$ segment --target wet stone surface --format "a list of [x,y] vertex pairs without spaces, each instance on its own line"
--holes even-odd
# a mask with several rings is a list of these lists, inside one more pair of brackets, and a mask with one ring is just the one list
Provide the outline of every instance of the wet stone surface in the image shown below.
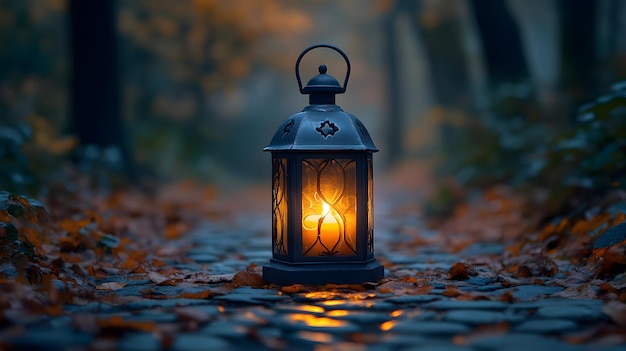
[[[626,350],[626,345],[610,340],[603,344],[575,343],[577,335],[587,335],[610,318],[603,313],[604,302],[598,299],[569,299],[557,296],[564,288],[554,283],[539,285],[500,281],[479,266],[478,274],[461,281],[448,280],[447,273],[452,264],[469,258],[500,254],[504,246],[496,243],[473,244],[456,254],[442,253],[439,248],[425,246],[416,252],[400,252],[397,244],[414,240],[384,229],[376,239],[379,257],[387,259],[394,267],[386,270],[386,275],[418,280],[419,284],[405,283],[382,289],[383,285],[366,286],[360,291],[344,288],[313,287],[293,292],[281,292],[278,286],[251,287],[230,285],[233,275],[254,264],[261,266],[271,257],[269,233],[258,228],[272,228],[268,218],[260,216],[240,222],[238,228],[228,228],[212,223],[200,226],[192,235],[193,248],[184,256],[169,265],[187,274],[206,273],[216,281],[174,285],[159,285],[145,276],[121,276],[104,279],[96,283],[118,282],[127,284],[120,289],[102,294],[116,297],[82,305],[66,305],[63,315],[17,321],[13,329],[5,330],[0,339],[18,349],[56,350],[60,349],[183,350],[316,350],[325,345],[338,350],[423,350],[435,351],[546,350]],[[475,294],[476,299],[470,300],[457,298],[454,289]],[[435,235],[432,231],[424,230],[424,238]],[[382,220],[383,225],[396,226],[400,224]],[[435,276],[423,276],[423,271],[436,272]],[[428,285],[430,289],[410,290]]]

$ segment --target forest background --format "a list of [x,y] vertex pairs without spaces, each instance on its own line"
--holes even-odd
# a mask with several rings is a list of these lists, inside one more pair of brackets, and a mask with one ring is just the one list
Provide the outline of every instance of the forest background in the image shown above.
[[[269,158],[261,152],[282,120],[305,107],[307,99],[297,92],[293,69],[296,56],[307,46],[317,43],[335,44],[348,54],[353,68],[347,93],[338,97],[338,104],[364,121],[381,152],[375,156],[378,175],[408,160],[420,160],[444,180],[428,185],[432,198],[425,210],[435,216],[447,214],[468,191],[503,183],[517,187],[548,188],[546,213],[558,213],[594,198],[624,187],[626,174],[623,87],[618,83],[626,77],[626,4],[616,0],[401,1],[383,0],[343,1],[168,1],[116,1],[5,0],[0,3],[0,189],[35,196],[46,192],[52,183],[66,179],[68,159],[98,187],[109,189],[134,179],[170,180],[189,179],[220,185],[256,182],[269,186]],[[303,77],[313,77],[321,60],[329,66],[329,73],[341,81],[345,67],[340,56],[319,49],[303,62]]]

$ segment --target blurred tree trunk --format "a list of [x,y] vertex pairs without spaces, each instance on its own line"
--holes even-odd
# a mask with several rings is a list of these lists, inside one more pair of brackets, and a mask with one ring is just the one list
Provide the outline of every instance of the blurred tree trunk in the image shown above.
[[389,116],[387,120],[385,137],[386,141],[387,155],[387,163],[390,165],[399,160],[403,155],[402,134],[403,126],[401,106],[401,79],[399,69],[398,44],[397,40],[396,23],[399,14],[397,5],[393,7],[383,18],[383,27],[385,42],[385,63],[387,67],[388,74],[387,87],[387,100]]
[[116,1],[110,0],[70,0],[69,5],[72,68],[71,91],[71,128],[83,146],[94,145],[103,148],[115,147],[120,151],[122,165],[129,174],[131,170],[120,107],[120,95],[117,56]]
[[426,1],[398,1],[397,3],[407,15],[416,37],[421,38],[426,61],[430,74],[434,106],[442,112],[442,119],[438,128],[439,143],[444,150],[454,150],[458,147],[456,142],[458,129],[453,126],[453,117],[456,112],[468,113],[470,108],[469,83],[469,75],[465,52],[463,45],[461,22],[458,12],[458,5],[453,1],[439,1],[436,7],[431,4],[430,8],[426,8]]
[[482,43],[486,70],[488,75],[489,88],[491,94],[495,93],[505,85],[527,83],[529,79],[529,73],[517,24],[510,12],[505,1],[470,0],[469,3],[474,15]]
[[457,110],[464,110],[468,108],[469,96],[468,91],[469,79],[463,44],[461,22],[455,10],[454,3],[450,2],[443,3],[443,8],[438,11],[423,11],[423,1],[399,1],[395,2],[402,12],[406,14],[417,37],[421,37],[428,66],[430,71],[434,102],[437,106]]
[[559,11],[561,15],[561,87],[570,100],[566,107],[566,112],[571,122],[576,119],[575,111],[582,104],[589,102],[597,95],[597,83],[595,79],[597,73],[595,40],[596,34],[596,2],[587,0],[559,0]]
[[[447,2],[436,11],[424,12],[421,1],[394,1],[383,20],[383,28],[385,40],[385,60],[389,76],[388,83],[388,104],[389,118],[386,137],[390,156],[388,160],[391,164],[405,155],[402,136],[404,127],[402,106],[405,99],[411,99],[411,92],[402,92],[403,78],[400,65],[402,61],[399,56],[400,52],[397,25],[398,21],[406,19],[415,36],[422,39],[421,42],[430,74],[430,82],[434,104],[447,110],[466,111],[469,107],[469,78],[463,45],[461,26],[459,19],[454,10],[444,8],[454,2]],[[444,119],[440,132],[440,138],[445,144],[451,140],[450,127]]]

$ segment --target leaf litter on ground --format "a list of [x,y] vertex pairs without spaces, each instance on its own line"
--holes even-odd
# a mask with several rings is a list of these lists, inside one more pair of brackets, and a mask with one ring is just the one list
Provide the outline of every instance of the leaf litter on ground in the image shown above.
[[[516,301],[510,290],[501,295],[487,295],[462,288],[470,278],[485,278],[505,288],[531,284],[544,286],[545,282],[566,288],[557,296],[572,298],[601,298],[621,312],[626,301],[626,291],[623,228],[626,212],[598,210],[585,215],[551,220],[546,224],[539,224],[540,215],[520,197],[504,185],[491,188],[469,202],[460,203],[449,218],[431,221],[426,227],[437,235],[426,235],[423,227],[407,224],[395,229],[410,242],[392,242],[377,256],[390,274],[382,281],[353,285],[310,286],[299,284],[281,287],[269,285],[263,280],[259,267],[251,266],[235,274],[211,274],[207,272],[189,272],[173,268],[172,262],[185,263],[184,255],[192,246],[188,234],[197,225],[206,221],[224,221],[238,211],[238,203],[243,195],[261,203],[267,202],[267,189],[246,189],[238,195],[221,196],[214,187],[190,182],[162,186],[151,194],[132,187],[103,194],[87,187],[76,191],[54,190],[41,202],[13,194],[0,193],[0,234],[3,263],[0,273],[0,288],[9,294],[0,294],[0,310],[6,321],[17,324],[28,315],[59,315],[67,304],[86,304],[92,301],[107,301],[118,304],[142,297],[122,297],[115,294],[126,287],[129,281],[106,281],[111,277],[123,276],[149,280],[155,285],[204,286],[201,290],[186,291],[170,296],[144,291],[143,298],[177,298],[208,299],[242,286],[277,289],[285,295],[306,294],[324,299],[346,298],[354,294],[375,292],[397,296],[429,294],[435,283],[445,285],[442,295],[461,300],[494,299],[509,302]],[[503,251],[466,257],[445,269],[431,268],[412,270],[397,264],[387,251],[417,255],[424,246],[445,253],[458,254],[478,243],[497,243],[503,247]],[[415,184],[405,178],[423,171],[404,166],[387,177],[392,180],[382,184],[384,200],[395,205],[392,216],[418,218],[422,214],[418,195],[407,197],[405,187],[417,192]],[[119,318],[97,319],[93,324],[99,330],[154,330],[155,326],[148,323],[136,323]],[[621,319],[607,312],[616,324],[622,325]]]

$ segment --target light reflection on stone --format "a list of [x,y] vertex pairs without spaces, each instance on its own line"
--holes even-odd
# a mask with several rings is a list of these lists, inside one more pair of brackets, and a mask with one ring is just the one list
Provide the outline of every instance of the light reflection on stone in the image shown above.
[[298,337],[302,339],[314,342],[321,343],[329,343],[333,341],[333,338],[331,334],[320,332],[301,331],[299,332],[298,333]]
[[287,319],[291,322],[300,322],[310,327],[331,328],[336,327],[340,327],[345,326],[348,322],[325,317],[319,317],[309,314],[290,314]]
[[335,297],[339,294],[335,292],[319,291],[317,292],[309,292],[304,294],[304,297],[308,299],[317,299],[326,300],[335,298]]
[[388,331],[392,329],[397,323],[397,321],[388,321],[381,324],[380,329],[383,331]]
[[348,315],[349,312],[346,310],[332,310],[330,311],[329,311],[325,314],[329,317],[342,317]]
[[396,310],[391,312],[390,311],[390,316],[395,318],[400,316],[405,312],[401,310]]
[[346,300],[327,300],[329,301],[324,301],[320,303],[321,305],[328,306],[334,306],[346,304]]

